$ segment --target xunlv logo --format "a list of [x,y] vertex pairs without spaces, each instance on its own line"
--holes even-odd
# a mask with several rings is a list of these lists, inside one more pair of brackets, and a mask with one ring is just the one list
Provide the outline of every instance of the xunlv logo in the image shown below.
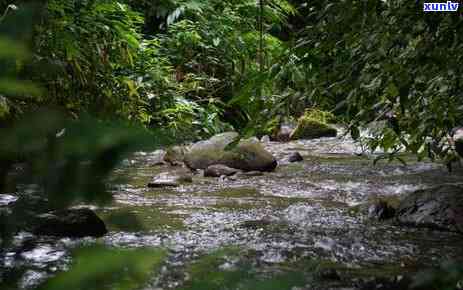
[[424,3],[423,11],[428,12],[438,12],[453,11],[457,11],[459,6],[459,3],[454,3],[450,1],[445,2],[447,3]]

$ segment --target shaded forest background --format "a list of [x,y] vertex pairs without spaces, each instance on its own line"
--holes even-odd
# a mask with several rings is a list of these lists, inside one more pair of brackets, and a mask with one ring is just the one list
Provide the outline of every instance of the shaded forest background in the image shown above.
[[[340,120],[350,125],[355,138],[359,135],[357,128],[376,120],[390,120],[367,143],[373,149],[380,147],[392,153],[401,145],[422,157],[453,159],[455,154],[446,150],[446,141],[453,128],[461,124],[462,116],[461,64],[462,58],[462,13],[423,13],[421,1],[322,1],[274,0],[258,1],[178,0],[144,1],[74,0],[52,1],[1,1],[2,63],[0,117],[5,125],[44,105],[62,108],[72,118],[77,119],[84,113],[100,119],[120,119],[195,139],[233,128],[247,134],[267,135],[283,121],[301,116],[306,108],[315,108],[336,112]],[[12,43],[20,39],[22,44]]]

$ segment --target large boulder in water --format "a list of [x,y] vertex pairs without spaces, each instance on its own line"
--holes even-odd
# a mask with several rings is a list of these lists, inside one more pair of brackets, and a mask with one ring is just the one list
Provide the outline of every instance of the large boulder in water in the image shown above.
[[271,171],[275,169],[277,165],[277,161],[272,154],[265,150],[263,146],[254,138],[239,141],[237,144],[233,144],[238,141],[239,135],[235,132],[227,132],[215,136],[207,140],[195,143],[185,155],[184,163],[190,168],[195,169],[205,169],[212,165],[221,164],[229,167],[246,171]]
[[398,207],[396,216],[399,223],[407,225],[427,227],[437,229],[463,233],[463,187],[452,185],[446,185],[435,188],[416,191],[405,198]]
[[307,116],[302,116],[298,121],[298,125],[291,134],[290,137],[291,140],[308,139],[313,139],[325,137],[337,137],[337,130],[334,128],[318,120],[311,118]]
[[106,234],[107,230],[104,223],[92,210],[85,208],[79,209],[69,209],[56,211],[45,214],[39,215],[36,220],[37,224],[33,230],[34,233],[40,235],[45,235],[63,237],[84,237],[89,236],[96,237],[100,237]]

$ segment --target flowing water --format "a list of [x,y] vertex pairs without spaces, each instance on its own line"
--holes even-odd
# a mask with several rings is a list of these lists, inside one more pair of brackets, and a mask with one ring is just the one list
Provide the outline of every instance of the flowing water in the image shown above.
[[[227,178],[205,178],[199,173],[194,176],[193,183],[170,189],[150,189],[145,186],[156,173],[176,170],[173,166],[154,166],[157,156],[153,153],[138,153],[116,170],[110,185],[115,197],[113,204],[103,208],[94,208],[107,224],[110,233],[100,239],[43,239],[21,253],[9,252],[1,261],[5,269],[23,269],[19,288],[30,288],[57,272],[68,269],[71,262],[69,248],[100,242],[109,246],[126,248],[157,247],[168,249],[168,259],[160,272],[154,274],[146,289],[173,289],[191,286],[191,267],[210,253],[222,253],[216,268],[206,269],[213,272],[232,272],[245,265],[258,277],[269,277],[276,274],[291,274],[280,288],[260,288],[266,289],[367,289],[369,279],[400,277],[421,268],[438,266],[442,260],[463,257],[462,235],[430,230],[399,227],[391,222],[378,222],[368,219],[366,205],[382,197],[393,203],[409,192],[445,183],[461,183],[463,174],[461,168],[450,174],[445,167],[435,163],[417,162],[411,157],[403,155],[408,164],[382,162],[373,166],[374,156],[356,155],[358,149],[351,140],[343,138],[324,138],[316,140],[281,143],[268,142],[264,146],[280,160],[277,170],[263,175],[243,175]],[[305,161],[298,163],[289,163],[285,161],[290,154],[297,151],[303,155]],[[24,232],[15,237],[15,244],[20,245],[32,237]],[[15,202],[14,195],[5,195],[0,200],[0,205]],[[131,213],[135,219],[116,219],[117,213]],[[323,274],[326,269],[337,269],[334,278]],[[219,249],[229,249],[223,253]]]

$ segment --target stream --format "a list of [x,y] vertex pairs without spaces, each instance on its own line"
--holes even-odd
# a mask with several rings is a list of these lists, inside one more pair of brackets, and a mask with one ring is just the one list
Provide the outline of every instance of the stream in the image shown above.
[[[290,273],[292,278],[279,289],[394,289],[404,277],[421,269],[438,266],[443,260],[463,257],[462,235],[440,231],[402,227],[388,221],[376,221],[368,218],[368,205],[381,198],[394,203],[407,193],[440,184],[461,184],[463,173],[461,166],[451,173],[441,164],[416,161],[412,156],[404,155],[407,165],[396,162],[389,163],[385,161],[373,165],[374,156],[354,154],[359,150],[351,139],[338,137],[295,141],[285,143],[269,142],[264,145],[280,161],[277,169],[271,173],[241,175],[224,178],[206,178],[200,173],[194,175],[192,183],[173,188],[147,188],[147,183],[158,173],[175,170],[171,165],[155,165],[156,153],[139,152],[120,166],[112,177],[110,187],[114,195],[114,203],[102,208],[92,207],[106,223],[109,233],[102,238],[64,239],[41,238],[41,242],[20,253],[10,252],[0,259],[0,268],[9,269],[23,268],[18,289],[31,289],[55,273],[69,269],[72,262],[70,249],[99,242],[108,246],[125,248],[160,247],[168,250],[168,257],[160,271],[154,274],[145,289],[187,289],[192,278],[188,271],[191,265],[212,253],[217,253],[218,267],[209,270],[219,272],[232,272],[246,265],[255,277],[266,278]],[[117,221],[110,217],[116,213],[132,213],[138,221]],[[285,161],[290,154],[298,151],[304,158],[303,162],[291,163]],[[20,244],[32,238],[30,233],[22,232],[15,237],[15,243]],[[14,202],[14,195],[3,196],[1,203]]]

